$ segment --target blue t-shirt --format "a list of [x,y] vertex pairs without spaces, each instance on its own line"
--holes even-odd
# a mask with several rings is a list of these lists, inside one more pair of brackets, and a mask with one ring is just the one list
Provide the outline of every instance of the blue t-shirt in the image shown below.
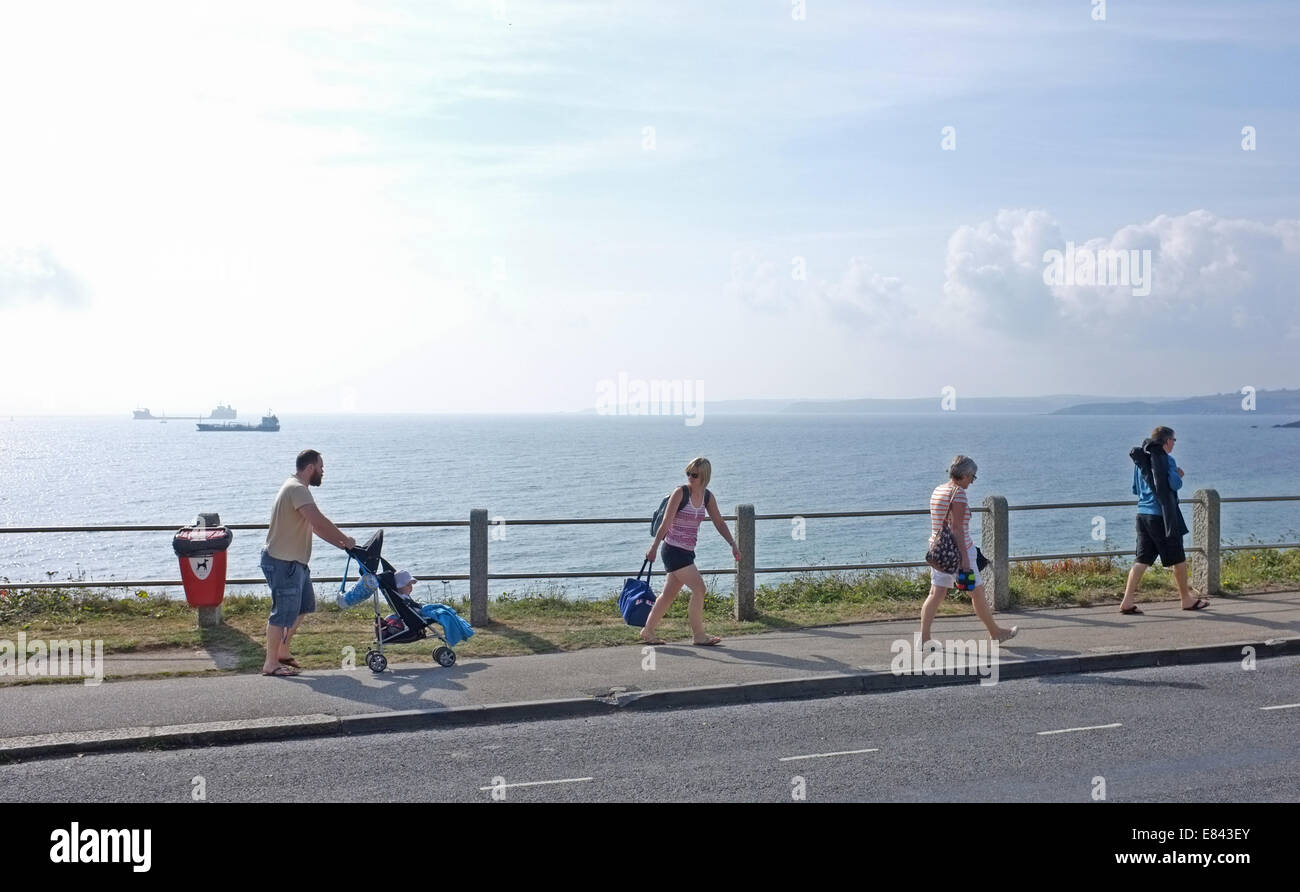
[[[1137,514],[1162,515],[1161,510],[1155,494],[1147,485],[1136,463],[1134,466],[1132,492],[1139,497]],[[1177,470],[1177,464],[1171,454],[1165,454],[1168,461],[1168,474],[1170,487],[1175,491],[1180,489],[1183,481]],[[1153,458],[1153,473],[1158,462],[1158,458]]]

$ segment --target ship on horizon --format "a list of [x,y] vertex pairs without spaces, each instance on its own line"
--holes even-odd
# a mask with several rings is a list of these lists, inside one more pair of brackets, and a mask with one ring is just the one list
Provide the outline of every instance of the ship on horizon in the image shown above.
[[268,413],[262,417],[261,422],[257,425],[227,421],[219,423],[197,423],[197,430],[201,432],[224,431],[243,431],[278,432],[280,428],[277,415]]
[[[206,418],[202,416],[170,416],[176,420],[185,420],[192,417],[198,420],[232,420],[237,418],[237,411],[232,406],[219,403]],[[164,414],[155,417],[148,408],[136,408],[133,412],[133,420],[147,420],[166,421],[169,417]]]

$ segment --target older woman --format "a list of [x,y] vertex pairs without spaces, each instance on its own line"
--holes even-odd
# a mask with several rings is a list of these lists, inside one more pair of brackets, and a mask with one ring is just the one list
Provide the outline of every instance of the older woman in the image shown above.
[[[948,469],[949,480],[935,488],[930,497],[931,544],[947,523],[964,557],[961,569],[968,569],[974,573],[975,586],[972,592],[972,601],[978,618],[982,621],[991,637],[999,642],[1005,642],[1016,635],[1018,627],[1002,628],[996,623],[985,597],[983,582],[979,574],[976,547],[970,532],[970,509],[966,490],[976,479],[977,465],[970,457],[957,455]],[[932,585],[922,611],[921,640],[923,645],[931,640],[931,626],[938,608],[956,582],[955,575],[931,569]]]
[[689,486],[678,487],[670,496],[663,519],[655,539],[646,554],[646,560],[654,562],[660,542],[664,543],[664,565],[667,577],[662,594],[655,603],[640,636],[643,641],[652,644],[665,644],[653,631],[684,585],[691,591],[688,613],[694,644],[704,646],[718,645],[722,638],[705,633],[703,622],[704,579],[695,564],[695,550],[698,528],[707,515],[719,533],[730,546],[735,560],[740,561],[740,552],[719,510],[716,499],[707,488],[711,475],[711,464],[706,458],[699,457],[691,461],[685,468]]

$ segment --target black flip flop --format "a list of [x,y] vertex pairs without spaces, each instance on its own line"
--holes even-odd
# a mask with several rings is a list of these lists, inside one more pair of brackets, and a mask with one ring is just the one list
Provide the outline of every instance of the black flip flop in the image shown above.
[[1136,606],[1126,609],[1121,609],[1119,612],[1124,615],[1145,615],[1143,611]]
[[1204,599],[1198,598],[1192,607],[1184,607],[1183,610],[1188,611],[1202,610],[1209,606],[1209,602]]

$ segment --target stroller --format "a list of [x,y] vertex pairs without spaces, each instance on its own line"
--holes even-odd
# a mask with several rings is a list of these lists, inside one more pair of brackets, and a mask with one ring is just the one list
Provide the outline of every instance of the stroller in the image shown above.
[[[378,580],[379,586],[372,596],[375,614],[375,643],[365,656],[367,668],[377,674],[387,669],[387,660],[383,653],[384,645],[411,643],[431,636],[445,643],[433,651],[433,659],[442,666],[449,668],[456,663],[456,654],[441,635],[430,629],[435,624],[423,616],[418,605],[410,598],[397,590],[395,583],[395,568],[381,556],[384,535],[381,529],[364,545],[348,550],[349,564],[355,559],[364,573],[370,573]],[[381,617],[379,597],[381,593],[396,615],[387,618]],[[347,571],[345,567],[344,582],[346,586]]]

